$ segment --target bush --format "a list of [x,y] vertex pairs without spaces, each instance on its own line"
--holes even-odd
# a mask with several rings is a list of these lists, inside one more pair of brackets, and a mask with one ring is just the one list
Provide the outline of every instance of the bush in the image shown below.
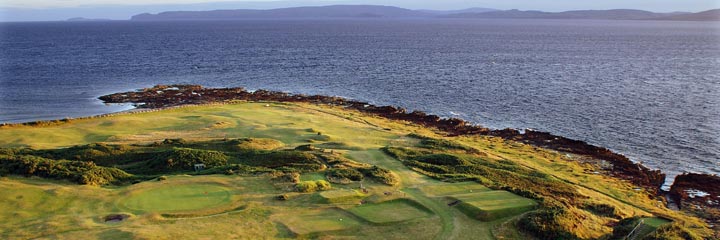
[[638,223],[640,221],[640,217],[635,216],[637,217],[626,218],[619,221],[617,225],[613,228],[613,232],[611,236],[611,239],[622,239],[626,237]]
[[368,168],[363,168],[357,169],[366,176],[374,180],[387,185],[394,186],[400,182],[396,175],[389,170],[375,166]]
[[360,171],[354,169],[348,168],[334,168],[329,170],[328,170],[326,174],[329,180],[330,179],[335,179],[339,181],[359,181],[363,180],[364,176]]
[[156,169],[175,170],[193,170],[195,164],[204,164],[208,168],[219,166],[226,165],[228,160],[227,156],[221,152],[215,151],[184,148],[174,148],[156,156],[156,158],[150,163],[152,168]]
[[246,154],[243,161],[247,164],[253,166],[260,166],[274,169],[278,169],[282,168],[287,169],[305,171],[317,171],[322,170],[326,167],[320,159],[315,155],[309,152],[305,152],[292,150],[290,151],[277,151],[258,153]]
[[696,235],[683,226],[678,221],[673,223],[664,225],[660,227],[655,231],[651,233],[643,238],[645,240],[701,240],[702,238]]
[[96,166],[93,162],[60,160],[53,160],[35,156],[16,156],[0,155],[0,172],[4,172],[10,174],[16,174],[28,176],[36,176],[45,178],[60,179],[68,180],[82,184],[91,185],[103,185],[111,183],[119,183],[123,181],[131,179],[133,176],[119,169]]
[[296,189],[300,192],[312,192],[330,190],[332,185],[328,182],[324,180],[318,180],[316,181],[306,181],[300,182],[295,185]]
[[620,218],[614,206],[608,204],[596,203],[587,203],[582,207],[585,209],[595,214],[600,216],[616,218]]
[[273,179],[276,180],[283,182],[287,182],[298,183],[300,180],[300,174],[296,172],[279,172],[275,174],[274,173]]
[[561,209],[544,209],[537,211],[528,213],[518,221],[519,228],[530,233],[540,239],[569,240],[574,240],[579,238],[566,230],[561,226],[559,218],[561,218],[565,211]]
[[433,154],[427,155],[412,158],[417,161],[431,164],[436,165],[451,166],[468,165],[468,162],[455,155],[443,154]]

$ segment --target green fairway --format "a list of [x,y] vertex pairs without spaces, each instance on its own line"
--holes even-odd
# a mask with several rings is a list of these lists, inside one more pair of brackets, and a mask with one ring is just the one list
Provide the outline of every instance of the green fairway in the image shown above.
[[361,226],[361,223],[352,216],[347,214],[343,211],[338,209],[325,209],[312,211],[299,214],[283,215],[275,216],[277,220],[287,227],[291,231],[295,234],[301,236],[326,232],[345,230]]
[[356,190],[344,189],[340,190],[336,190],[326,191],[318,193],[321,198],[322,198],[324,203],[344,203],[357,204],[365,195]]
[[423,186],[419,188],[426,194],[433,196],[446,196],[450,195],[470,193],[479,192],[490,191],[490,189],[480,184],[473,182],[460,182],[462,183],[440,184]]
[[430,215],[429,210],[418,203],[407,199],[398,199],[379,203],[371,203],[365,204],[349,209],[348,211],[369,222],[376,224],[388,224],[426,217]]
[[506,191],[488,191],[484,192],[452,195],[449,197],[451,200],[458,201],[457,207],[464,213],[471,217],[473,217],[483,221],[490,221],[519,214],[531,210],[537,206],[537,203],[529,199],[521,197]]
[[146,190],[136,193],[125,199],[121,200],[121,206],[135,211],[150,212],[167,212],[196,210],[214,207],[230,203],[232,199],[229,189],[219,185],[213,184],[193,183],[195,184],[183,184],[179,185],[171,184]]

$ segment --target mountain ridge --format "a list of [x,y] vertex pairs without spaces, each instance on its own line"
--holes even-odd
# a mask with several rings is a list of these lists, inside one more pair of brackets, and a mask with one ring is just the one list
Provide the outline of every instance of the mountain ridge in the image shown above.
[[130,20],[137,21],[219,20],[262,19],[299,19],[322,18],[454,18],[495,19],[593,19],[616,20],[659,20],[682,21],[720,21],[720,10],[716,9],[695,13],[682,12],[660,13],[641,10],[629,9],[589,10],[578,10],[558,12],[548,12],[532,10],[501,10],[485,8],[473,8],[443,11],[439,10],[414,10],[392,6],[374,5],[329,5],[327,6],[311,6],[269,9],[265,10],[248,9],[197,11],[171,11],[156,13],[144,13],[132,16]]

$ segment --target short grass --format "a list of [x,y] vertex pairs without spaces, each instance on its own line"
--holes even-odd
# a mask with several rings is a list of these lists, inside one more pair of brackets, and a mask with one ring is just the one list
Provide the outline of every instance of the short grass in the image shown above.
[[320,172],[316,172],[318,173],[304,173],[300,175],[300,181],[310,181],[327,180],[324,173]]
[[327,232],[346,230],[359,227],[361,226],[361,222],[356,219],[352,216],[339,209],[332,208],[328,209],[316,210],[296,214],[280,215],[274,216],[274,218],[285,226],[296,235],[301,236],[305,236]]
[[456,201],[461,201],[456,206],[465,214],[483,221],[490,221],[515,215],[534,209],[538,205],[533,200],[521,197],[506,191],[485,191],[485,192],[458,194],[449,196],[449,199]]
[[353,208],[348,209],[348,211],[361,218],[369,222],[376,224],[389,224],[421,218],[429,216],[431,212],[428,209],[416,202],[408,199],[397,199],[384,202],[363,204]]
[[662,218],[653,217],[650,217],[646,218],[642,218],[643,224],[637,231],[638,231],[635,235],[639,239],[653,232],[663,225],[671,223],[671,222],[667,220]]
[[141,212],[166,212],[189,211],[217,207],[226,204],[232,203],[232,195],[229,189],[220,185],[205,183],[193,183],[191,184],[166,184],[166,185],[141,191],[121,200],[120,205],[132,211]]
[[337,189],[339,190],[324,191],[317,194],[322,198],[322,203],[344,203],[357,204],[363,198],[367,196],[357,190],[347,189]]
[[480,184],[473,182],[462,182],[460,183],[441,184],[429,185],[420,187],[420,189],[426,194],[433,196],[446,196],[460,194],[473,193],[489,191],[492,190]]

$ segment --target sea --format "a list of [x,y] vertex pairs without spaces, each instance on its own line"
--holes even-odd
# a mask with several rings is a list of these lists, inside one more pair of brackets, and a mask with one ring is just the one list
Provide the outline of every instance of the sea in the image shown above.
[[277,20],[138,22],[133,21],[0,23],[0,122],[12,123],[93,115],[128,110],[132,105],[104,105],[97,97],[106,94],[143,88],[159,84],[198,84],[211,87],[236,87],[339,96],[381,105],[392,105],[449,117],[457,117],[491,128],[535,129],[607,147],[649,167],[667,172],[669,185],[677,174],[684,172],[720,174],[720,22],[706,22],[583,20],[433,19],[288,19]]

